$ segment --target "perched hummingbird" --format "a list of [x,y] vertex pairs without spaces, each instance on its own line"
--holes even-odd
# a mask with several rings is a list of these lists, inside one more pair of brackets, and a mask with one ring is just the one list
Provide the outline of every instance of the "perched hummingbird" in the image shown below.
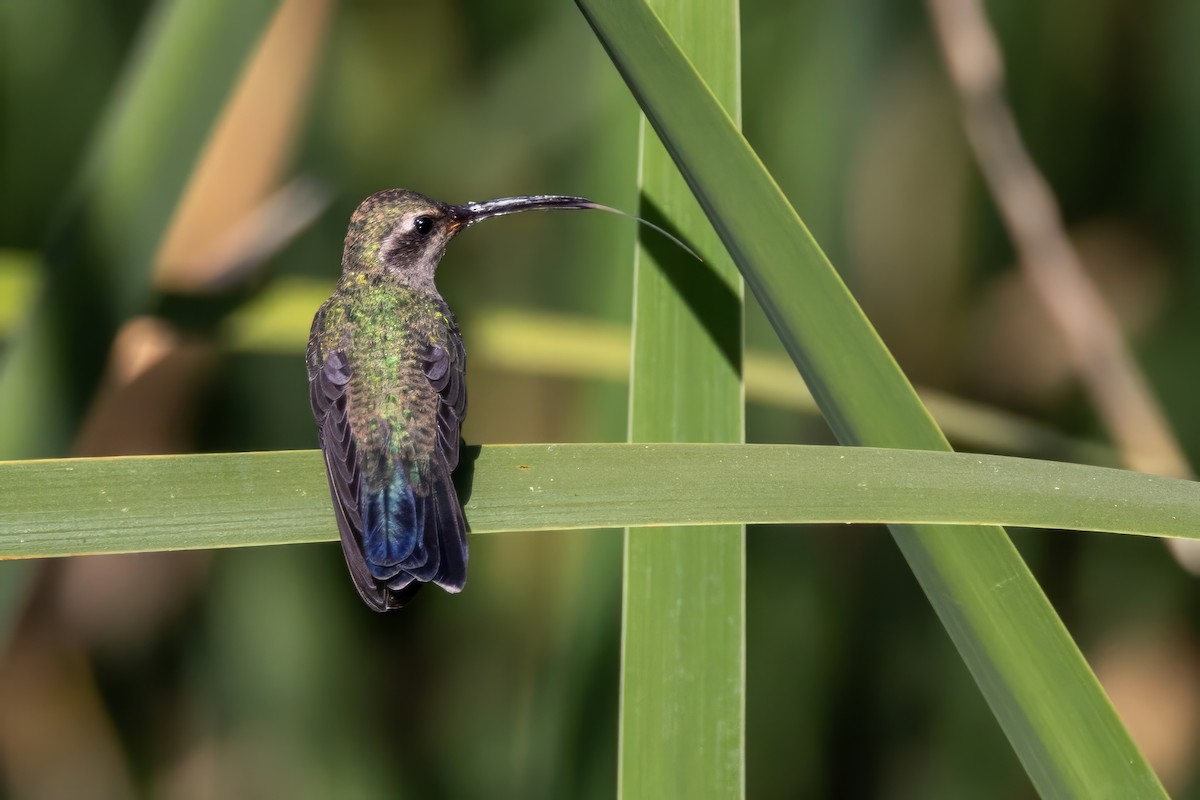
[[360,596],[372,610],[383,611],[400,607],[425,583],[433,582],[450,592],[461,592],[467,578],[467,527],[451,476],[459,459],[460,429],[466,410],[465,353],[459,329],[434,283],[434,273],[449,241],[464,228],[489,217],[533,210],[558,209],[610,209],[580,197],[558,196],[515,197],[451,206],[408,190],[392,189],[369,196],[353,213],[345,240],[341,276],[333,295],[316,311],[306,356],[311,401],[345,558]]

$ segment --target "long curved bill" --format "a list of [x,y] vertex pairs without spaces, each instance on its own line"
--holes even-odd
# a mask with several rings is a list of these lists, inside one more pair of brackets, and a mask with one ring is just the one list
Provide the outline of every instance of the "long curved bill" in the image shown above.
[[452,214],[463,228],[487,218],[529,211],[552,210],[598,210],[613,213],[630,218],[657,231],[681,247],[698,260],[702,260],[694,250],[676,236],[651,222],[618,209],[591,201],[583,197],[551,195],[535,195],[502,198],[478,202],[470,202],[452,207]]
[[455,216],[461,219],[466,226],[487,218],[528,211],[562,209],[567,210],[590,209],[601,209],[605,208],[583,197],[548,195],[537,195],[533,196],[510,197],[478,202],[469,202],[455,207]]

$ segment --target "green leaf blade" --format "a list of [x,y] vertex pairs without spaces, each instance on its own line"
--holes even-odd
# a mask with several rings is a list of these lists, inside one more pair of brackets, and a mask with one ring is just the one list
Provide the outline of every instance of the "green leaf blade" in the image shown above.
[[[684,175],[800,371],[832,429],[843,444],[947,450],[947,442],[848,291],[769,174],[670,35],[644,3],[633,0],[577,0],[582,10]],[[1046,796],[1162,796],[1164,791],[1129,736],[1045,596],[1002,530],[988,527],[971,534],[943,527],[894,525],[893,535],[1035,785]],[[988,587],[1006,587],[993,595]]]
[[[747,523],[930,523],[984,526],[998,524],[1200,539],[1200,483],[1107,468],[1007,457],[911,450],[783,445],[657,444],[494,445],[465,450],[463,492],[473,534],[645,526],[702,526]],[[337,535],[319,451],[274,452],[0,462],[0,559],[334,541]],[[984,527],[955,527],[953,536],[977,539]]]
[[[632,800],[673,796],[725,798],[744,795],[745,595],[745,528],[736,524],[659,530],[632,527],[626,532],[623,593],[621,698],[618,779],[620,796]],[[653,231],[642,231],[635,259],[629,433],[633,442],[743,442],[744,410],[741,276],[667,153],[643,121],[640,129],[640,215],[681,232],[704,257],[703,264]],[[658,0],[653,4],[736,115],[740,104],[737,0]]]

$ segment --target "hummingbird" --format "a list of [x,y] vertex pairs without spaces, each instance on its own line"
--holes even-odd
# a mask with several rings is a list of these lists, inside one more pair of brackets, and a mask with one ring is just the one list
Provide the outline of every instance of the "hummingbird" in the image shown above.
[[467,525],[451,476],[460,459],[460,430],[467,408],[464,343],[454,317],[435,286],[435,272],[449,242],[464,229],[487,218],[533,210],[590,209],[616,211],[581,197],[548,195],[515,197],[452,206],[406,189],[391,189],[371,195],[354,210],[345,239],[341,276],[334,292],[314,315],[306,356],[310,396],[344,555],[356,589],[369,608],[380,612],[401,607],[427,582],[455,594],[465,587],[468,560]]

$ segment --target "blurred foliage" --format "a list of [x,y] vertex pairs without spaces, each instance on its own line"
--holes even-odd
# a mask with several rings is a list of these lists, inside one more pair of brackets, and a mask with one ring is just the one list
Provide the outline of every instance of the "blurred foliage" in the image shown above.
[[[407,614],[370,616],[351,592],[336,545],[80,559],[47,563],[30,589],[0,583],[16,632],[0,649],[0,794],[15,797],[166,797],[609,797],[615,789],[620,539],[611,532],[562,536],[535,533],[474,539],[472,587],[460,597],[423,596]],[[346,0],[332,7],[286,171],[319,180],[333,196],[328,210],[251,276],[224,293],[162,298],[160,313],[174,332],[131,428],[97,422],[108,453],[150,428],[147,409],[179,408],[179,418],[139,440],[142,450],[308,449],[314,442],[301,356],[223,348],[219,321],[279,277],[333,277],[349,210],[368,192],[399,184],[453,201],[522,193],[571,192],[633,210],[638,111],[576,9],[548,1],[410,3]],[[742,0],[744,131],[912,378],[959,396],[1027,414],[1070,435],[1099,435],[1039,309],[1011,272],[1012,249],[972,166],[921,3]],[[1029,783],[927,603],[883,531],[751,530],[748,535],[748,796],[1029,797]],[[1194,464],[1200,456],[1194,354],[1200,335],[1200,114],[1196,52],[1200,5],[1169,0],[992,4],[1019,123],[1104,291],[1116,307]],[[1156,543],[1115,537],[1017,535],[1019,546],[1174,797],[1200,797],[1193,757],[1200,734],[1200,635],[1195,584]],[[0,247],[35,265],[152,4],[139,0],[0,2]],[[476,322],[498,307],[578,314],[628,324],[634,227],[601,215],[529,215],[469,232],[448,252],[439,281],[471,344]],[[625,436],[625,390],[604,381],[541,376],[472,363],[469,442],[618,441]],[[783,408],[750,406],[748,441],[828,442],[825,425]],[[747,305],[748,345],[778,354],[776,338],[752,302]]]

